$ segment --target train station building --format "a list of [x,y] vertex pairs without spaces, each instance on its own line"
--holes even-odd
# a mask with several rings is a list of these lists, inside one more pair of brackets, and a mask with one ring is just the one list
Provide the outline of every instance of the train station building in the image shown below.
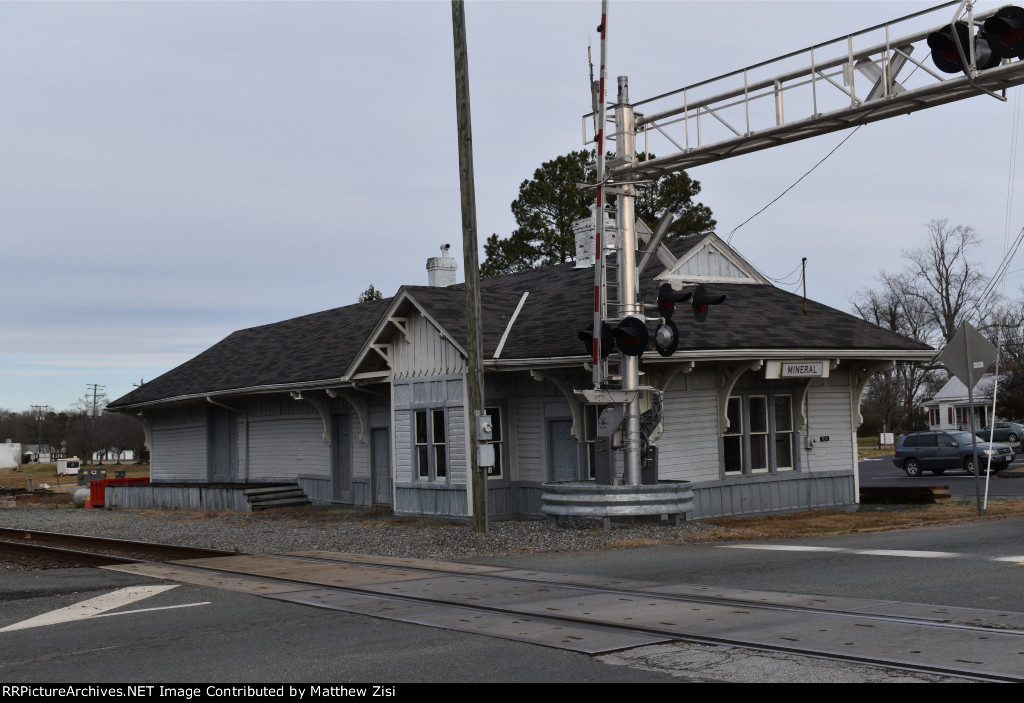
[[[236,332],[198,356],[111,403],[107,410],[134,414],[146,425],[153,487],[145,505],[195,508],[196,487],[236,492],[247,486],[278,483],[295,485],[314,504],[383,505],[400,514],[469,519],[473,504],[468,464],[470,415],[466,405],[467,333],[464,284],[455,283],[455,260],[443,255],[428,262],[428,285],[404,285],[390,298],[346,306]],[[861,393],[872,374],[890,364],[931,359],[933,349],[776,287],[720,238],[710,233],[675,239],[653,258],[640,278],[640,298],[653,303],[665,281],[682,290],[701,284],[728,299],[711,310],[705,323],[691,323],[682,305],[675,317],[683,336],[671,357],[648,351],[641,358],[642,383],[663,392],[662,432],[656,441],[658,479],[693,481],[694,518],[854,506],[858,497],[856,434]],[[592,479],[599,449],[593,434],[594,409],[573,393],[591,385],[590,356],[577,334],[593,322],[593,269],[569,263],[481,280],[485,406],[494,419],[496,462],[486,481],[490,517],[539,517],[543,482]]]

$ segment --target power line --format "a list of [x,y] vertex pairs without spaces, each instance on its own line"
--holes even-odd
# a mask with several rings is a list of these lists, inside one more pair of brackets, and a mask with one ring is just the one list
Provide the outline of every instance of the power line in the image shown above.
[[785,195],[797,185],[807,176],[811,173],[852,137],[863,125],[860,125],[851,131],[845,138],[804,174],[775,198],[736,227],[726,236],[726,242],[730,243],[737,230],[759,215]]

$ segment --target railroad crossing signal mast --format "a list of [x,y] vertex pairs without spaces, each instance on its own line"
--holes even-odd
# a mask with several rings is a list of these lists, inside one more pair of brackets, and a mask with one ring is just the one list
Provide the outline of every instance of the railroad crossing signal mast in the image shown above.
[[[661,290],[657,305],[645,306],[639,299],[634,196],[643,181],[709,163],[981,95],[1006,101],[1006,89],[1024,83],[1024,9],[1011,5],[976,14],[972,0],[950,2],[845,36],[635,103],[629,103],[627,77],[619,77],[613,121],[606,114],[608,0],[602,0],[601,63],[594,137],[583,141],[597,145],[594,325],[580,337],[591,342],[593,388],[576,392],[590,404],[622,406],[623,484],[640,485],[643,438],[641,433],[640,396],[655,390],[639,384],[639,358],[651,344],[663,356],[671,356],[684,332],[678,330],[665,303],[683,302],[684,297]],[[609,300],[605,215],[607,195],[616,195],[616,287]],[[725,299],[701,288],[691,292],[695,319],[702,322],[708,307]],[[645,247],[642,260],[646,262],[672,221],[664,217]],[[609,327],[619,351],[618,378],[610,374],[607,335]],[[636,140],[642,139],[645,153],[656,151],[667,155],[641,162],[636,157]],[[606,164],[604,140],[610,126],[615,144],[615,158]],[[648,335],[646,308],[659,310],[657,331]],[[583,115],[584,134],[595,113]]]

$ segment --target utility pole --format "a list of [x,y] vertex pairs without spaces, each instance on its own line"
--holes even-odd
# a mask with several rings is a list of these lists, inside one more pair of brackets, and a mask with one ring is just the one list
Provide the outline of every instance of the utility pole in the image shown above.
[[478,458],[478,420],[484,413],[484,389],[482,365],[482,340],[478,324],[481,316],[477,231],[473,166],[468,63],[464,4],[463,0],[452,0],[452,13],[454,48],[461,204],[466,295],[465,309],[467,328],[468,363],[467,376],[467,410],[470,415],[470,447],[468,452],[473,501],[474,531],[487,533],[487,481]]
[[95,424],[97,413],[98,398],[100,390],[105,390],[105,386],[97,384],[88,384],[87,389],[91,387],[93,396],[92,411],[92,422]]
[[38,439],[36,460],[39,461],[39,455],[41,454],[42,440],[42,425],[46,412],[51,408],[47,405],[32,405],[31,407],[35,412],[38,425]]

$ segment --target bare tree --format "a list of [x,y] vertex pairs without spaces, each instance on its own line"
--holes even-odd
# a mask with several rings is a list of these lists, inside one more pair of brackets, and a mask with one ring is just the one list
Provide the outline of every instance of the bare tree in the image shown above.
[[980,265],[968,258],[969,250],[980,245],[980,241],[973,228],[965,225],[950,226],[947,219],[931,221],[928,225],[928,239],[924,247],[902,253],[908,263],[907,274],[913,278],[906,292],[926,306],[942,340],[947,342],[952,338],[967,312],[978,299],[985,281]]
[[[924,394],[933,390],[936,384],[936,370],[925,364],[906,362],[880,372],[872,378],[864,394],[862,411],[867,423],[878,424],[890,431],[908,431],[914,428],[917,420],[916,411]],[[926,342],[933,336],[935,325],[927,305],[911,292],[914,282],[908,274],[891,274],[881,273],[877,278],[880,284],[878,288],[860,292],[852,301],[855,310],[863,319],[880,327],[917,341]]]
[[1024,290],[1021,298],[1005,302],[992,310],[986,317],[983,324],[983,331],[1000,351],[999,375],[996,413],[1002,418],[1016,420],[1024,419]]
[[[981,243],[972,226],[962,225],[950,226],[947,219],[929,221],[927,228],[927,241],[923,247],[902,252],[907,264],[899,274],[879,273],[879,287],[861,292],[851,301],[857,314],[869,322],[909,338],[939,347],[951,339],[966,316],[978,303],[985,281],[980,265],[969,258],[970,250]],[[874,417],[891,429],[909,431],[918,423],[916,411],[922,400],[934,394],[948,376],[930,364],[906,363],[876,375],[865,391],[863,409],[865,418]]]

